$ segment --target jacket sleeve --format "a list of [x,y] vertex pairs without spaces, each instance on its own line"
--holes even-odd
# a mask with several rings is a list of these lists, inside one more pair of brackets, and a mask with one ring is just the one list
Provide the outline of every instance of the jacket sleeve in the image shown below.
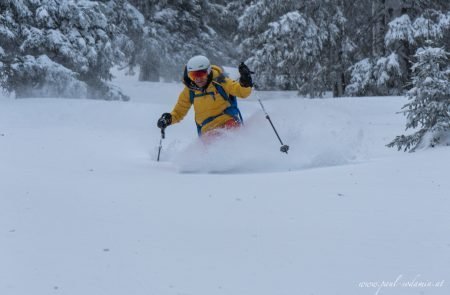
[[180,94],[178,100],[171,113],[172,117],[172,124],[178,123],[179,122],[185,117],[189,110],[191,106],[190,98],[189,97],[189,90],[185,87],[181,93]]
[[251,87],[242,87],[238,81],[233,80],[229,78],[225,78],[225,82],[222,84],[226,92],[232,95],[237,97],[244,98],[248,97],[251,93],[252,89]]

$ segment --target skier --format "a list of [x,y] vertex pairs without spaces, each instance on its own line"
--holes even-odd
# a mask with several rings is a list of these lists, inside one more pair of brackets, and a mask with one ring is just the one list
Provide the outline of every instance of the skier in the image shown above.
[[239,82],[231,79],[225,76],[223,71],[219,66],[211,65],[209,59],[201,55],[191,57],[184,69],[183,83],[186,85],[180,94],[178,100],[171,113],[164,113],[158,121],[157,126],[163,130],[168,126],[179,122],[184,118],[192,105],[194,106],[195,116],[195,120],[199,136],[203,135],[219,128],[223,128],[227,129],[239,127],[242,123],[242,117],[237,106],[236,97],[244,98],[248,97],[251,93],[253,85],[251,74],[253,74],[245,64],[241,63],[239,66],[240,77]]

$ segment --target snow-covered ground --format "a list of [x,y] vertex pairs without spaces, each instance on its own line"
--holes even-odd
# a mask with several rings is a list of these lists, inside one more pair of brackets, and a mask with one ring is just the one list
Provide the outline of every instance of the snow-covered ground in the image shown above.
[[[0,99],[0,295],[36,295],[59,294],[82,295],[235,295],[450,294],[450,233],[449,168],[450,148],[436,148],[409,154],[384,147],[394,136],[403,133],[404,117],[396,113],[407,100],[401,97],[350,98],[309,100],[297,98],[293,92],[269,92],[254,94],[240,105],[247,124],[234,134],[227,134],[206,146],[198,141],[191,111],[184,121],[167,129],[162,151],[162,162],[155,162],[160,135],[155,122],[162,112],[171,111],[182,84],[137,82],[136,77],[121,76],[115,81],[131,98],[131,102],[116,102],[56,99]],[[292,148],[287,156],[279,152],[279,144],[256,100],[258,96],[262,99],[282,138]],[[434,286],[420,286],[427,282]]]

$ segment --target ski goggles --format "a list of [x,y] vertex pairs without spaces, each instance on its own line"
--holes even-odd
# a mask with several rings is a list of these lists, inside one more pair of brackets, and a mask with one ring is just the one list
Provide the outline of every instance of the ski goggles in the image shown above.
[[208,76],[208,70],[197,70],[199,71],[194,71],[188,72],[188,77],[192,80],[198,79],[200,78],[204,78]]

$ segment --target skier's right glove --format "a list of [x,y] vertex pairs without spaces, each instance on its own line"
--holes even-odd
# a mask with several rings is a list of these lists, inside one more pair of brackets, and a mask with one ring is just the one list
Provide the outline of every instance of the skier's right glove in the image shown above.
[[252,79],[251,74],[255,74],[248,68],[249,67],[242,62],[241,63],[238,68],[240,75],[240,79],[239,81],[241,86],[246,87],[253,87],[253,83]]
[[163,113],[160,119],[158,120],[157,125],[158,128],[164,129],[168,126],[171,125],[172,121],[172,115],[169,113]]

